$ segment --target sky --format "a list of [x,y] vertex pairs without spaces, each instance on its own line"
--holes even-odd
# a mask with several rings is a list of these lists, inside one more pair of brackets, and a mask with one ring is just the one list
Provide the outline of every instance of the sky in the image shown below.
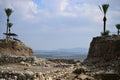
[[102,22],[103,16],[103,12],[101,12],[98,6],[99,5],[105,4],[109,4],[110,6],[107,13],[107,28],[111,33],[109,34],[116,34],[117,30],[115,26],[115,25],[120,23],[120,0],[0,0],[0,39],[2,39],[6,37],[2,34],[6,31],[6,15],[4,11],[5,8],[11,8],[13,11],[12,15],[10,16],[10,20],[13,24],[12,29],[11,27],[11,32],[15,33],[19,35],[18,38],[19,39],[28,46],[35,50],[51,50],[63,48],[67,49],[72,48],[78,47],[83,48],[89,48],[91,42],[93,37],[100,36],[102,31],[103,31],[103,20]]

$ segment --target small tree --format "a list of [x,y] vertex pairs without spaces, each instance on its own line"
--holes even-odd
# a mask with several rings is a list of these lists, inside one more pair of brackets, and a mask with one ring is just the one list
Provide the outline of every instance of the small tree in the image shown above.
[[104,14],[103,20],[104,24],[103,33],[107,32],[106,31],[106,20],[107,22],[106,14],[109,7],[109,4],[103,4],[101,8],[101,6],[99,6],[100,9]]
[[[11,10],[13,9],[7,8],[6,7],[5,11],[7,18],[7,23],[6,34],[8,34],[9,24],[9,18],[13,11]],[[8,35],[6,35],[6,39],[8,39]],[[11,25],[11,24],[10,23],[10,25]]]
[[8,23],[8,26],[7,24],[9,31],[8,33],[11,33],[11,28],[13,25],[13,23]]
[[118,30],[118,32],[117,32],[119,36],[120,30],[120,24],[117,24],[115,25]]

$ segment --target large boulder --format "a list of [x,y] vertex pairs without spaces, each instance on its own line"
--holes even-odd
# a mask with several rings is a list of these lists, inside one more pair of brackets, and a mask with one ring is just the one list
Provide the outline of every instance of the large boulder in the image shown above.
[[11,39],[7,41],[8,40],[3,39],[5,40],[0,40],[0,55],[9,55],[22,56],[33,56],[33,52],[31,48],[27,47],[23,42],[15,40],[11,40]]

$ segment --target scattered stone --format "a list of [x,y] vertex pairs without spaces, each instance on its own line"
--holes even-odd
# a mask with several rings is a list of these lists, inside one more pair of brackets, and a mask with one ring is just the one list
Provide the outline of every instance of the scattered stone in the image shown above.
[[32,65],[29,63],[27,63],[23,61],[21,61],[20,64],[25,66],[30,67]]
[[81,74],[79,75],[78,75],[77,79],[84,80],[92,80],[95,79],[87,75]]
[[3,55],[5,56],[0,56],[0,65],[6,64],[9,63],[16,63],[25,64],[26,62],[26,66],[27,64],[29,67],[29,64],[28,64],[27,63],[33,63],[35,60],[34,61],[34,56],[27,56],[29,57],[21,56],[11,56]]
[[[6,58],[2,60],[11,60],[12,57],[13,59],[12,59],[13,61],[11,65],[11,61],[8,65],[7,63],[2,66],[0,66],[0,79],[7,80],[96,80],[103,79],[103,75],[100,74],[115,74],[117,74],[115,70],[113,68],[117,66],[118,66],[119,63],[120,65],[119,61],[113,61],[109,63],[105,63],[100,65],[98,64],[92,64],[88,66],[87,64],[87,67],[84,63],[84,65],[78,62],[75,62],[75,64],[65,63],[62,58],[62,60],[59,59],[58,61],[59,63],[52,61],[47,61],[49,60],[38,58],[40,59],[36,59],[29,57],[16,57],[18,56],[10,57],[3,57]],[[117,80],[119,77],[119,75],[117,75],[117,78],[114,78]],[[17,67],[18,67],[18,70],[15,70]],[[116,77],[116,75],[115,76],[111,75],[114,77]],[[115,66],[111,66],[111,64],[113,65]],[[20,63],[15,63],[18,62]],[[15,69],[13,68],[15,67]],[[40,72],[39,70],[40,68]],[[63,62],[60,62],[61,61]],[[22,69],[19,69],[20,68]],[[105,76],[106,78],[106,75]]]

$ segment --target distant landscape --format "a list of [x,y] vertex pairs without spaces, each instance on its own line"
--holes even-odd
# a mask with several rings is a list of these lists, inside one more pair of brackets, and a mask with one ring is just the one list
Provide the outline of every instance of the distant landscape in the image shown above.
[[88,49],[86,48],[73,48],[69,49],[64,49],[50,50],[34,50],[35,56],[39,58],[48,58],[46,59],[51,58],[59,58],[72,59],[81,60],[86,58],[88,53]]

